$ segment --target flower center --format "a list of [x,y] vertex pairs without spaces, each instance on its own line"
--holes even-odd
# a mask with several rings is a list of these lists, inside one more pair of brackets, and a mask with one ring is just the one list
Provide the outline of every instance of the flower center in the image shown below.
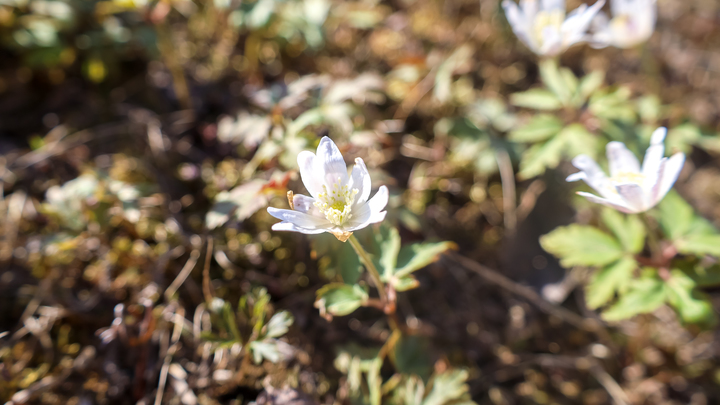
[[611,180],[614,184],[625,184],[632,183],[640,185],[644,183],[646,176],[641,173],[629,172],[621,172],[612,177]]
[[341,185],[341,181],[340,177],[329,189],[323,184],[323,191],[318,196],[314,204],[334,226],[340,226],[347,222],[352,216],[351,211],[354,200],[359,191],[358,189],[351,189],[346,185]]
[[536,15],[533,26],[533,35],[535,40],[541,48],[544,44],[547,33],[546,29],[550,29],[559,33],[561,29],[565,16],[565,12],[562,10],[555,10],[551,11],[541,11]]

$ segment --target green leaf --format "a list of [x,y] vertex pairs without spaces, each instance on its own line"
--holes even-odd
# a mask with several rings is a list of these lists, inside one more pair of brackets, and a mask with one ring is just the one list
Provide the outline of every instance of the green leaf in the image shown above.
[[277,345],[272,339],[267,341],[253,341],[249,344],[252,353],[254,362],[257,364],[261,363],[263,359],[266,359],[273,363],[279,362],[283,357],[280,351],[278,350]]
[[714,234],[715,235],[701,234],[691,234],[681,238],[681,239],[675,241],[674,245],[680,253],[687,254],[691,254],[700,256],[705,255],[710,255],[720,257],[720,235]]
[[621,291],[629,283],[632,278],[634,270],[639,267],[633,258],[625,257],[620,260],[594,273],[586,288],[586,301],[588,308],[593,309],[599,308],[609,302],[614,296],[616,292]]
[[385,225],[380,227],[378,232],[374,233],[375,239],[375,243],[379,251],[376,264],[385,279],[391,277],[396,267],[398,255],[401,245],[401,241],[398,230],[394,227]]
[[512,94],[510,100],[513,105],[521,107],[539,110],[556,110],[561,108],[562,104],[555,94],[547,90],[541,89],[533,89],[526,91]]
[[602,212],[602,219],[605,224],[620,242],[626,252],[636,254],[640,252],[643,248],[645,243],[646,232],[643,222],[635,215],[629,215],[625,216],[614,209],[608,208],[604,208]]
[[523,142],[532,143],[546,140],[560,132],[563,127],[563,121],[553,115],[541,114],[536,115],[525,125],[512,131],[509,136],[509,139],[515,142]]
[[469,388],[466,382],[468,378],[468,372],[464,370],[450,370],[434,376],[428,385],[432,387],[429,393],[422,402],[422,405],[437,405],[454,404],[458,401],[465,401],[462,403],[470,403],[469,393]]
[[629,291],[621,296],[617,302],[607,310],[603,312],[602,317],[608,321],[616,321],[630,318],[638,314],[652,312],[661,306],[667,298],[667,292],[664,284],[662,280],[656,277],[646,277],[644,278],[632,280]]
[[229,330],[235,340],[242,343],[242,338],[235,319],[235,315],[230,304],[225,302],[222,309],[223,320],[224,320],[226,326]]
[[716,264],[708,267],[701,265],[697,265],[690,273],[689,275],[695,282],[698,287],[715,287],[720,286],[720,265]]
[[688,233],[691,228],[694,214],[693,208],[675,191],[671,190],[658,205],[659,209],[659,221],[665,235],[672,240],[678,239]]
[[273,338],[280,337],[288,332],[290,326],[293,322],[293,318],[291,314],[287,311],[282,311],[275,314],[270,320],[267,325],[267,331],[264,337]]
[[370,405],[381,405],[382,392],[381,388],[382,384],[382,378],[380,373],[383,363],[382,359],[376,357],[372,362],[370,367],[367,373],[367,381],[369,389],[370,399]]
[[620,258],[623,254],[623,250],[616,240],[607,234],[591,226],[574,224],[558,228],[540,238],[540,244],[547,251],[560,258],[561,265],[567,268],[578,265],[585,266],[601,266],[609,264]]
[[574,123],[565,127],[558,135],[558,136],[566,146],[563,152],[564,156],[569,157],[574,157],[580,154],[585,154],[593,157],[597,155],[598,145],[598,141],[597,137],[590,133],[584,125],[578,123]]
[[605,76],[604,72],[600,71],[593,71],[593,72],[583,77],[578,87],[576,105],[579,105],[583,103],[596,91],[601,87],[604,81]]
[[674,270],[671,272],[672,276],[667,282],[668,302],[676,309],[683,322],[690,323],[711,323],[714,319],[714,313],[711,303],[705,298],[699,295],[695,289],[696,285],[694,280],[680,270]]
[[519,180],[526,180],[539,175],[545,172],[546,168],[553,168],[557,166],[562,158],[563,153],[565,146],[563,139],[557,135],[543,144],[536,144],[531,147],[522,154],[518,176]]
[[407,291],[418,287],[419,283],[417,279],[412,275],[408,275],[403,277],[398,277],[394,276],[390,278],[389,282],[397,292]]
[[577,85],[577,79],[573,76],[576,82],[572,82],[565,77],[569,74],[573,75],[568,69],[566,73],[562,72],[567,69],[559,69],[557,63],[554,59],[546,59],[540,63],[540,75],[543,82],[554,94],[563,105],[568,103],[572,94],[575,92]]
[[320,309],[321,314],[328,313],[335,316],[342,316],[350,314],[365,303],[369,298],[368,293],[358,285],[351,285],[336,283],[326,285],[317,291],[317,299],[314,305]]
[[397,268],[394,275],[398,278],[401,278],[430,264],[438,259],[440,255],[450,249],[455,249],[456,245],[452,242],[438,242],[434,243],[418,243],[407,245],[401,248],[397,258]]

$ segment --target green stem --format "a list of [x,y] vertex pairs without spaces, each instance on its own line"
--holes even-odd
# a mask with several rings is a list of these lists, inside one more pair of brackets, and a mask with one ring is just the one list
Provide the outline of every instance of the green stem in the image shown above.
[[384,305],[388,305],[388,297],[379,273],[370,256],[365,250],[354,235],[351,235],[348,240],[355,251],[358,255],[361,261],[368,271],[378,291],[381,300]]
[[655,232],[655,229],[646,213],[641,213],[640,216],[646,228],[647,232],[649,249],[650,249],[651,257],[653,260],[660,261],[662,257],[662,252],[659,240]]

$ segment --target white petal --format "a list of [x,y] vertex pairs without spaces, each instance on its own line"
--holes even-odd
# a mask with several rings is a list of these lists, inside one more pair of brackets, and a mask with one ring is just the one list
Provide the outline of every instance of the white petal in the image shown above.
[[[579,155],[572,160],[572,164],[577,168],[581,170],[584,174],[583,180],[591,187],[599,193],[605,198],[612,199],[615,193],[614,189],[610,181],[605,174],[593,159],[586,155]],[[580,176],[580,175],[573,177],[571,176],[570,181]]]
[[387,213],[385,210],[381,212],[372,214],[363,222],[345,229],[350,232],[352,232],[366,227],[371,224],[376,223],[382,222],[384,220]]
[[321,218],[297,211],[280,209],[270,207],[267,209],[269,214],[276,218],[283,220],[283,221],[292,223],[302,228],[316,229],[323,228],[329,228],[333,225],[325,218]]
[[321,139],[317,149],[317,156],[318,162],[322,167],[324,173],[323,177],[326,185],[334,185],[339,179],[342,185],[346,185],[348,180],[347,168],[343,157],[336,145],[329,137],[326,136]]
[[624,201],[626,206],[630,207],[635,212],[643,212],[649,208],[646,202],[646,196],[643,189],[640,185],[633,183],[628,184],[621,184],[616,186],[617,191]]
[[637,157],[632,152],[627,149],[623,143],[615,141],[607,144],[606,150],[607,152],[607,158],[609,163],[610,175],[611,177],[615,177],[620,173],[640,173],[640,166]]
[[353,217],[348,222],[345,227],[348,230],[355,230],[363,228],[372,223],[376,223],[382,221],[385,217],[386,212],[383,211],[387,204],[389,197],[389,193],[386,186],[381,186],[376,194],[365,204],[358,206],[356,211],[353,211]]
[[315,154],[309,151],[302,151],[298,156],[298,165],[302,181],[311,196],[317,198],[318,194],[322,192],[322,188],[324,184],[324,174],[318,162]]
[[[506,17],[515,35],[527,46],[533,50],[535,50],[535,46],[529,33],[530,23],[534,18],[535,12],[531,14],[521,12],[516,3],[512,0],[505,0],[502,4],[505,11]],[[535,2],[533,1],[526,1],[522,3],[523,9],[533,7],[528,4]]]
[[569,14],[561,28],[564,43],[564,47],[568,47],[579,42],[586,40],[586,32],[594,18],[603,6],[605,4],[605,0],[598,0],[593,6],[589,7],[583,4],[575,10]]
[[389,192],[386,186],[381,186],[376,194],[369,200],[367,204],[372,212],[375,213],[382,211],[386,206],[388,202],[389,198]]
[[313,229],[298,227],[297,225],[287,222],[281,222],[273,225],[271,229],[275,231],[289,231],[302,233],[307,234],[317,234],[322,233],[328,231],[325,229]]
[[586,173],[582,172],[578,172],[570,175],[566,178],[567,183],[568,182],[573,182],[581,180],[585,180],[588,178],[587,177]]
[[621,212],[626,213],[633,213],[632,209],[618,202],[603,198],[597,196],[589,193],[583,192],[577,192],[577,194],[588,199],[588,200],[592,202],[601,204],[615,209]]
[[685,155],[682,153],[677,153],[670,158],[663,161],[661,168],[659,180],[657,186],[656,192],[654,192],[651,201],[651,207],[655,205],[662,200],[672,187],[676,181],[684,165],[685,159]]
[[[522,11],[525,21],[529,21],[533,19],[537,13],[539,4],[538,5],[538,0],[520,0],[520,7]],[[504,3],[502,7],[505,7]]]
[[649,189],[653,187],[657,184],[661,164],[664,154],[664,147],[663,142],[668,129],[661,127],[654,132],[651,138],[651,142],[643,160],[642,171],[646,178],[646,189]]
[[355,164],[352,170],[349,186],[350,189],[358,189],[358,195],[356,196],[355,205],[362,204],[368,200],[371,190],[371,180],[366,166],[361,158],[355,158]]
[[304,213],[313,214],[313,211],[319,215],[319,211],[314,211],[318,209],[314,205],[315,199],[313,198],[298,194],[293,196],[293,204],[295,210]]
[[563,37],[556,27],[552,26],[546,26],[541,33],[542,37],[542,46],[538,51],[539,54],[549,56],[555,56],[564,50],[563,45]]
[[560,10],[565,10],[565,0],[541,0],[542,8],[543,11],[550,11],[559,9]]

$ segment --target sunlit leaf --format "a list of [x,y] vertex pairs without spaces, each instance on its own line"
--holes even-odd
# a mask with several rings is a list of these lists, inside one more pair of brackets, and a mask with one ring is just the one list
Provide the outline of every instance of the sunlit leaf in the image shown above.
[[547,251],[560,258],[560,263],[567,268],[577,265],[592,266],[601,266],[609,264],[620,258],[623,254],[623,249],[617,241],[607,234],[591,226],[574,224],[564,227],[559,227],[540,238],[540,244]]
[[553,115],[539,114],[533,117],[527,124],[514,130],[510,134],[509,139],[515,142],[527,142],[529,143],[543,141],[559,133],[562,129],[564,124],[560,119]]
[[516,106],[539,110],[556,110],[562,108],[562,103],[553,92],[542,89],[532,89],[527,91],[512,94],[510,99],[512,104]]
[[[562,104],[567,104],[571,96],[575,91],[575,89],[570,87],[573,83],[572,83],[564,77],[568,74],[560,73],[567,68],[558,68],[558,65],[555,59],[547,58],[540,63],[540,75],[543,82],[552,92]],[[578,86],[575,79],[574,87]],[[568,71],[571,76],[573,74]]]
[[620,242],[626,252],[637,254],[643,249],[645,243],[646,231],[644,225],[637,215],[624,215],[613,209],[609,208],[604,208],[602,212],[602,220]]
[[586,287],[586,301],[588,308],[595,309],[607,303],[614,297],[615,293],[625,288],[629,283],[632,278],[634,270],[638,268],[638,265],[634,259],[626,257],[602,269],[596,271]]
[[403,277],[430,264],[438,259],[440,255],[448,250],[457,248],[453,242],[438,242],[436,243],[417,243],[404,246],[400,249],[397,260],[397,268],[394,275],[399,278]]
[[327,313],[336,316],[342,316],[350,314],[365,303],[369,298],[368,293],[358,285],[351,285],[335,283],[326,285],[317,291],[317,299],[314,305],[319,308],[322,314]]
[[666,282],[668,298],[668,301],[678,312],[683,322],[690,323],[704,323],[711,322],[715,317],[711,303],[706,298],[701,296],[695,289],[696,285],[694,280],[680,270],[673,270],[671,273],[672,277]]
[[616,321],[630,318],[639,314],[652,312],[664,304],[667,298],[667,291],[663,280],[656,277],[646,277],[633,280],[627,293],[623,294],[617,302],[601,314],[606,321]]
[[429,383],[430,391],[423,401],[421,405],[435,405],[456,404],[460,403],[469,404],[473,403],[468,396],[469,388],[466,382],[468,378],[468,373],[464,370],[450,370],[434,376]]
[[290,326],[293,322],[293,318],[291,314],[287,311],[280,311],[274,315],[266,325],[267,331],[264,337],[273,338],[279,337],[288,332]]

